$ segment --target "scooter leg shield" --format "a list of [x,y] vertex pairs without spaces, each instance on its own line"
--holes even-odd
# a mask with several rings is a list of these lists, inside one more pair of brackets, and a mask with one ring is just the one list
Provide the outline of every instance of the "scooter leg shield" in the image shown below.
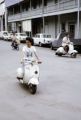
[[38,85],[39,83],[38,79],[37,78],[34,78],[30,79],[31,80],[27,83],[29,84]]
[[18,68],[17,71],[17,77],[21,79],[23,79],[23,75],[24,73],[23,68]]

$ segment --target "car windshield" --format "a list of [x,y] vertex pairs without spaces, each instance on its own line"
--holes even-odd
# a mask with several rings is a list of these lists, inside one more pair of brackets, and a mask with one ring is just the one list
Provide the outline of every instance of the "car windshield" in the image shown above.
[[51,35],[43,35],[44,38],[51,38]]
[[3,35],[8,36],[8,33],[6,32],[4,32]]
[[63,33],[60,33],[57,35],[57,39],[63,39],[63,37],[64,37],[66,33],[64,31]]
[[47,35],[47,38],[51,38],[51,35]]
[[26,34],[22,33],[21,32],[20,36],[28,36]]

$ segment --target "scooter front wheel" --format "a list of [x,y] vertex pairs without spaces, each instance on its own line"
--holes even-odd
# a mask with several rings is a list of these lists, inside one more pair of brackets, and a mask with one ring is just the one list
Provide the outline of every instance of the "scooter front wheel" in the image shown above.
[[77,53],[72,53],[71,56],[72,58],[76,58],[77,57]]
[[37,89],[37,86],[35,85],[30,84],[29,87],[30,92],[31,94],[35,94]]

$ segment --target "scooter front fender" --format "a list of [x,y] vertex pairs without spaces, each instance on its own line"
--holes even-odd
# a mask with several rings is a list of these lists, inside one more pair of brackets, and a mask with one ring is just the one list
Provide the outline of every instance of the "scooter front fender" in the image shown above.
[[73,51],[69,51],[69,54],[76,53],[77,54],[79,53],[75,50],[71,50]]
[[39,84],[39,82],[37,78],[33,78],[29,80],[28,85],[30,84],[37,85]]

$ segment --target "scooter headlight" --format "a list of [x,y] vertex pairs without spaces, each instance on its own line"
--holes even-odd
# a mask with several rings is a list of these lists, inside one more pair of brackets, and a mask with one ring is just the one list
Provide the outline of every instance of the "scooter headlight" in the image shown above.
[[38,74],[38,71],[35,71],[35,74]]

